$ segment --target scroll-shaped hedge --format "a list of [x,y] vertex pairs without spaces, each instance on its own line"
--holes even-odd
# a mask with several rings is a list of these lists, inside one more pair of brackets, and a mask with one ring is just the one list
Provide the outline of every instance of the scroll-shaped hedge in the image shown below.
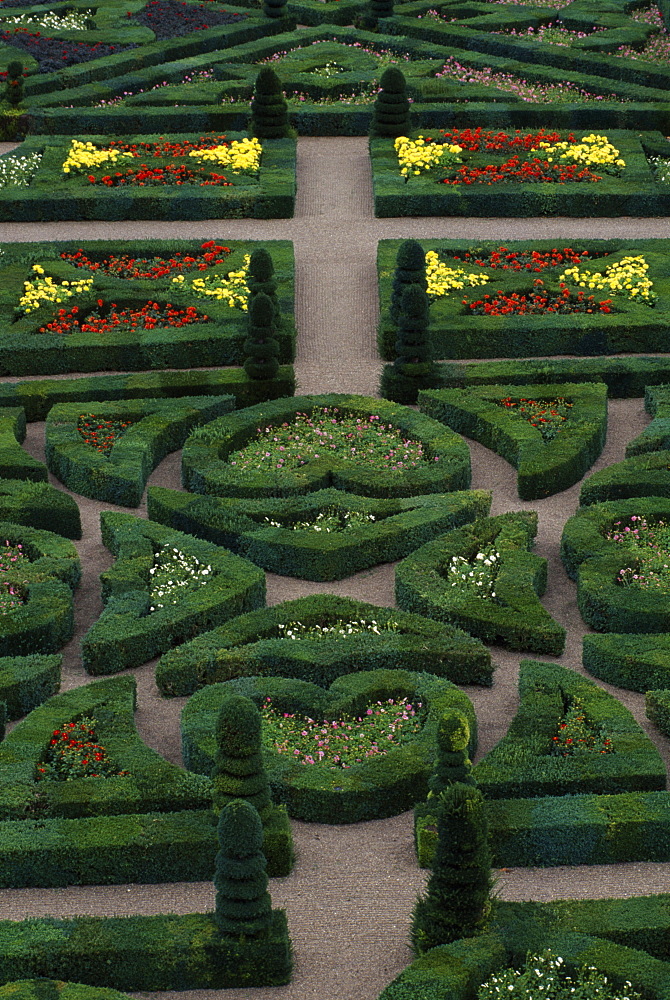
[[3,540],[11,547],[21,546],[23,556],[14,563],[12,569],[5,572],[2,577],[11,577],[26,582],[36,582],[51,578],[63,581],[73,590],[78,586],[81,576],[81,565],[77,550],[73,542],[52,531],[42,530],[5,521],[0,521],[0,541]]
[[24,409],[20,407],[2,407],[0,411],[0,478],[27,480],[38,482],[46,482],[48,478],[48,471],[44,463],[34,458],[20,446],[26,435],[26,421]]
[[43,655],[35,654],[24,656],[9,656],[0,658],[0,701],[6,704],[7,718],[11,720],[18,719],[32,710],[57,692],[60,685],[62,655]]
[[580,505],[585,506],[593,504],[633,497],[662,496],[670,497],[670,451],[657,451],[659,452],[644,453],[611,465],[594,473],[585,480],[580,490]]
[[[10,732],[0,747],[0,818],[23,820],[32,811],[34,800],[39,798],[41,816],[78,817],[211,808],[211,783],[208,778],[193,775],[166,760],[142,741],[135,728],[136,684],[134,677],[122,677],[92,683],[55,696],[34,710]],[[76,779],[65,781],[45,779],[37,782],[37,769],[45,754],[54,731],[83,716],[96,718],[96,736],[118,769],[131,772],[126,776]]]
[[626,447],[626,457],[632,457],[636,455],[670,449],[670,385],[653,385],[645,387],[645,409],[653,418],[640,434],[628,443]]
[[630,569],[636,573],[640,567],[639,555],[619,545],[617,551],[585,560],[579,567],[577,583],[577,602],[581,616],[590,627],[599,632],[662,633],[670,630],[670,595],[661,588],[650,586],[642,587],[622,585],[619,581],[621,572]]
[[[206,685],[254,675],[292,677],[327,687],[339,676],[357,671],[384,668],[412,670],[418,668],[449,679],[455,683],[491,686],[494,667],[489,652],[481,642],[457,628],[399,610],[372,605],[333,595],[317,594],[254,611],[235,618],[211,632],[207,632],[163,655],[156,668],[156,684],[164,696],[187,696]],[[373,628],[347,635],[348,625],[352,623],[371,623]],[[323,633],[301,636],[295,622]],[[322,635],[329,626],[335,628],[331,634]]]
[[[340,394],[295,397],[272,401],[232,413],[196,430],[185,443],[182,458],[182,480],[185,487],[194,492],[253,499],[263,496],[296,496],[329,487],[365,496],[385,498],[406,497],[467,489],[470,483],[470,454],[464,440],[442,425],[406,407],[377,398]],[[293,422],[299,413],[311,415],[324,409],[337,411],[337,416],[351,416],[362,421],[372,417],[381,425],[394,427],[404,440],[422,443],[425,458],[416,464],[393,468],[397,458],[390,456],[383,473],[361,460],[343,457],[341,452],[329,452],[318,458],[311,458],[297,469],[241,469],[229,463],[230,455],[253,441],[261,430]]]
[[580,508],[566,521],[561,538],[561,556],[566,572],[571,579],[577,580],[580,565],[591,558],[620,553],[623,545],[605,536],[615,530],[616,523],[621,522],[623,530],[635,527],[631,517],[640,518],[652,523],[661,520],[670,521],[670,497],[650,496],[599,503]]
[[[202,632],[218,626],[230,618],[263,605],[265,600],[265,578],[262,570],[246,560],[210,543],[128,514],[103,511],[101,517],[102,541],[117,558],[111,569],[101,575],[105,607],[100,618],[89,630],[82,640],[82,657],[85,669],[92,674],[108,674],[139,665]],[[205,584],[193,588],[183,588],[177,603],[171,603],[172,597],[166,599],[164,606],[152,605],[151,588],[152,569],[159,566],[165,553],[175,549],[194,565],[199,565]]]
[[[478,784],[487,798],[527,797],[660,790],[665,788],[665,769],[658,751],[628,710],[611,695],[583,676],[556,664],[527,660],[521,662],[519,689],[521,703],[505,737],[472,769]],[[595,733],[602,731],[612,740],[612,753],[582,752],[570,756],[552,755],[552,744],[567,711],[576,701],[582,706],[588,727]]]
[[368,707],[378,701],[406,698],[413,704],[420,702],[427,713],[422,728],[409,742],[345,768],[297,762],[292,752],[281,753],[264,748],[264,758],[274,800],[286,804],[290,816],[312,822],[349,823],[395,815],[408,809],[427,793],[429,776],[432,770],[437,727],[441,715],[448,709],[457,709],[467,717],[471,728],[471,753],[476,745],[476,718],[470,700],[450,682],[430,674],[391,670],[373,670],[338,677],[328,690],[306,682],[275,677],[245,678],[206,688],[193,695],[182,712],[182,741],[184,760],[188,767],[202,773],[211,772],[215,752],[214,729],[218,710],[227,697],[241,693],[251,698],[259,705],[270,696],[276,711],[308,716],[313,719],[364,715]]
[[[234,396],[217,396],[195,396],[173,399],[137,399],[128,401],[92,403],[87,407],[79,403],[62,403],[54,405],[48,414],[45,431],[46,457],[49,470],[73,492],[104,502],[133,507],[140,505],[148,476],[167,454],[181,448],[192,428],[234,409]],[[118,426],[129,424],[109,450],[99,450],[82,435],[80,428],[83,418],[94,424],[100,421]]]
[[81,522],[79,509],[74,499],[62,491],[45,482],[36,483],[29,480],[0,479],[0,516],[3,520],[36,528],[52,530],[67,538],[76,539],[81,538]]
[[246,557],[267,571],[317,581],[342,579],[377,564],[399,560],[426,542],[447,530],[489,513],[491,494],[484,491],[467,491],[388,500],[356,496],[331,488],[296,497],[252,500],[194,495],[179,491],[150,486],[148,493],[148,515],[151,519],[204,538]]
[[[607,388],[605,384],[584,384],[564,383],[544,385],[502,385],[421,391],[419,395],[419,409],[461,434],[478,441],[504,458],[518,470],[518,495],[525,500],[542,498],[566,489],[582,478],[603,450],[607,429]],[[536,424],[505,407],[502,402],[506,399],[518,402],[529,398],[540,403],[561,398],[570,406],[569,416],[551,440],[547,439],[539,418]]]
[[[396,599],[401,608],[456,625],[488,642],[502,644],[512,648],[559,655],[563,650],[566,630],[553,619],[540,603],[539,597],[546,588],[547,560],[529,552],[537,529],[537,515],[532,512],[514,512],[480,520],[448,532],[436,540],[421,547],[396,567]],[[482,596],[473,588],[463,590],[459,577],[473,571],[491,548],[495,549],[496,565],[491,596]]]
[[602,634],[586,634],[583,639],[582,664],[591,675],[616,686],[643,693],[659,688],[663,688],[670,684],[670,636],[665,634],[606,633]]

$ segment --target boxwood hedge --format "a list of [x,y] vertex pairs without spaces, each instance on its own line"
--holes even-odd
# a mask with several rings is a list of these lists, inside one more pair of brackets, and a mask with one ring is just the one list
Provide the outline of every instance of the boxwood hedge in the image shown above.
[[21,480],[28,480],[36,482],[46,482],[48,478],[48,471],[45,465],[25,451],[21,446],[26,434],[26,421],[23,409],[16,407],[0,408],[0,477],[8,479]]
[[46,529],[55,530],[66,538],[77,539],[81,538],[81,522],[79,509],[75,500],[62,491],[45,482],[35,483],[31,481],[21,480],[1,479],[0,484],[0,517],[5,521],[25,525],[42,530]]
[[[546,560],[529,552],[538,526],[535,512],[516,512],[479,520],[448,532],[439,538],[426,544],[396,566],[396,600],[401,608],[456,625],[489,642],[500,643],[511,648],[560,655],[565,645],[565,629],[556,622],[543,607],[539,599],[546,586]],[[447,580],[448,568],[454,559],[463,559],[471,563],[481,551],[490,546],[495,546],[498,558],[494,597],[482,597]]]
[[631,633],[605,633],[601,634],[586,634],[583,638],[582,664],[591,675],[616,686],[643,693],[670,685],[670,636],[664,634],[642,635]]
[[[491,686],[494,667],[489,652],[481,642],[457,628],[392,608],[385,608],[334,595],[319,594],[285,602],[236,617],[218,628],[203,634],[163,655],[156,668],[156,683],[163,696],[188,696],[203,686],[253,675],[292,677],[327,687],[339,676],[357,671],[383,668],[412,670],[419,667],[457,683]],[[283,633],[297,622],[309,628],[321,629],[341,626],[346,633],[347,623],[364,621],[378,626],[378,631],[368,630],[356,633],[354,637],[337,634],[292,639]],[[389,625],[397,627],[389,632],[384,627]]]
[[[101,575],[105,607],[101,616],[83,637],[81,649],[84,667],[90,674],[108,674],[142,664],[175,645],[216,626],[236,615],[263,605],[265,598],[265,574],[250,562],[212,544],[132,515],[103,511],[101,515],[102,541],[116,557],[115,565]],[[182,592],[178,602],[151,611],[150,582],[152,569],[163,546],[175,547],[212,568],[212,579],[202,586]]]
[[7,719],[17,719],[26,714],[57,692],[60,685],[62,656],[33,654],[25,656],[9,656],[0,658],[0,702],[5,703]]
[[[419,409],[429,416],[442,422],[456,431],[483,444],[510,462],[518,471],[517,488],[521,499],[529,500],[541,498],[565,490],[581,479],[601,453],[607,432],[607,388],[605,384],[584,384],[564,383],[551,385],[503,385],[461,389],[424,390],[419,393]],[[558,396],[572,406],[567,420],[553,439],[546,441],[539,426],[502,406],[501,401],[507,397],[517,402],[522,398],[530,398],[550,405]]]
[[652,385],[645,388],[645,409],[652,416],[652,420],[637,437],[630,441],[626,447],[626,458],[640,454],[668,449],[670,445],[670,385]]
[[[326,581],[341,579],[378,564],[397,560],[446,530],[487,514],[490,507],[490,494],[483,491],[467,491],[387,500],[357,496],[331,488],[296,497],[249,500],[226,497],[194,496],[181,491],[150,487],[148,493],[148,516],[153,520],[206,539],[246,557],[267,571],[311,580]],[[334,512],[339,519],[339,529],[322,530],[317,518]],[[367,523],[347,522],[349,513],[368,517]],[[315,527],[296,527],[307,523]]]
[[406,698],[412,703],[421,702],[427,713],[422,729],[411,741],[347,768],[335,769],[318,763],[307,767],[294,761],[293,755],[264,748],[263,755],[274,799],[286,804],[290,816],[310,822],[349,823],[395,815],[406,810],[427,793],[427,782],[432,770],[437,726],[441,715],[448,709],[457,709],[468,717],[471,728],[471,753],[476,745],[476,717],[468,697],[448,681],[430,674],[391,670],[372,670],[341,676],[334,681],[328,690],[307,682],[277,677],[243,678],[203,689],[192,696],[182,712],[182,749],[186,766],[199,772],[211,772],[215,750],[214,729],[218,711],[226,698],[241,692],[258,703],[270,697],[276,710],[318,718],[362,715],[370,704],[391,698]]

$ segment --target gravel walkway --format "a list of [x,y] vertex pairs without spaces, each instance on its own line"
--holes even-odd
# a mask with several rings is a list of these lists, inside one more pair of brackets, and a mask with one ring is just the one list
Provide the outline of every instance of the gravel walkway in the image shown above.
[[[295,242],[298,339],[297,373],[301,392],[347,391],[375,395],[381,366],[374,351],[377,308],[375,257],[377,239],[415,236],[510,240],[524,238],[667,237],[668,219],[430,219],[374,220],[366,139],[303,138],[298,143],[298,201],[294,220],[219,220],[208,223],[66,223],[0,225],[0,241],[115,238],[291,239]],[[340,828],[294,822],[298,859],[293,875],[270,883],[274,904],[287,908],[296,959],[294,979],[286,988],[165,994],[161,997],[210,1000],[219,993],[230,1000],[314,1000],[338,996],[338,1000],[371,1000],[412,959],[407,943],[410,912],[426,876],[416,866],[412,846],[411,813],[390,819]],[[536,551],[550,560],[550,573],[545,605],[568,629],[568,644],[560,662],[580,671],[583,625],[576,609],[575,590],[559,563],[558,548],[563,522],[576,509],[579,487],[531,505],[517,499],[515,473],[507,463],[476,443],[471,443],[474,487],[494,490],[493,513],[528,507],[539,511],[540,527]],[[18,919],[36,915],[188,913],[212,907],[212,883],[0,891],[0,918]],[[507,870],[500,873],[500,895],[506,899],[549,899],[638,895],[670,890],[670,863],[569,868]],[[98,575],[112,560],[100,541],[98,518],[105,506],[79,497],[85,536],[78,545],[85,573],[76,601],[77,635],[65,650],[63,690],[88,682],[79,658],[78,641],[100,612]],[[493,689],[468,688],[480,719],[480,754],[487,751],[504,733],[517,704],[515,687],[519,656],[497,648],[493,653],[499,666]],[[151,663],[135,671],[139,690],[138,728],[143,738],[170,760],[180,762],[178,719],[184,699],[163,700],[158,696]],[[382,605],[393,604],[393,566],[386,565],[333,584],[316,584],[267,574],[268,604],[325,590]],[[608,442],[597,468],[622,459],[626,442],[647,422],[640,400],[612,401]],[[668,748],[644,719],[643,697],[617,689],[613,692],[631,709],[670,763]],[[170,455],[151,476],[152,484],[179,487],[179,459]],[[43,459],[43,424],[31,424],[25,447]]]

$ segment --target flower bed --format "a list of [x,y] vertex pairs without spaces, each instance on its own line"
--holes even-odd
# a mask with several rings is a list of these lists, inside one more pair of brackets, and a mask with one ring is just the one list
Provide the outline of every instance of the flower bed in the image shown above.
[[607,428],[607,387],[603,384],[581,385],[567,383],[555,385],[500,386],[460,389],[425,390],[419,393],[420,410],[500,454],[518,470],[517,488],[521,499],[532,500],[562,491],[581,479],[603,450]]
[[180,399],[139,399],[120,403],[110,402],[95,404],[94,411],[83,412],[80,403],[63,403],[54,405],[48,415],[45,436],[47,463],[51,472],[70,489],[79,494],[105,502],[132,507],[140,504],[149,475],[166,455],[180,448],[193,427],[230,411],[234,404],[233,396],[192,396]]
[[534,513],[512,513],[476,521],[471,524],[448,532],[438,539],[426,544],[396,566],[396,600],[402,609],[455,624],[488,642],[500,643],[511,648],[560,655],[565,645],[565,630],[545,610],[539,599],[546,586],[546,561],[529,552],[537,529]]
[[239,157],[231,159],[232,143],[244,143],[247,138],[238,134],[188,134],[134,135],[117,139],[102,135],[82,136],[75,139],[31,136],[20,148],[21,154],[43,153],[39,165],[27,186],[7,184],[0,189],[0,220],[38,221],[53,219],[150,219],[273,218],[289,218],[293,213],[295,194],[295,141],[290,139],[264,140],[257,171],[241,167]]
[[467,491],[395,500],[368,499],[333,489],[318,490],[303,497],[269,500],[250,500],[192,495],[180,491],[151,487],[148,494],[148,513],[151,519],[216,543],[250,559],[267,571],[312,580],[342,579],[364,569],[401,558],[426,541],[473,518],[486,515],[489,509],[489,495],[482,492]]
[[[112,241],[37,243],[8,248],[0,261],[0,275],[4,276],[0,293],[0,372],[15,375],[173,367],[187,368],[216,364],[240,365],[245,357],[248,258],[256,243],[235,241],[224,244],[213,240],[147,241],[128,244]],[[281,319],[277,334],[281,362],[292,361],[294,351],[293,286],[294,267],[292,245],[286,241],[263,242],[274,262]]]
[[333,682],[328,691],[315,685],[281,678],[259,678],[209,686],[191,697],[182,714],[182,735],[184,758],[188,767],[204,774],[211,771],[215,749],[214,724],[223,700],[235,693],[244,693],[262,705],[269,696],[277,711],[319,718],[338,719],[366,714],[377,702],[407,698],[410,703],[420,702],[425,713],[425,721],[412,740],[389,751],[366,757],[348,767],[322,763],[304,764],[297,761],[294,754],[264,747],[263,754],[274,798],[286,804],[290,815],[310,822],[347,823],[393,815],[406,810],[427,791],[427,781],[433,762],[435,733],[439,718],[446,709],[456,708],[465,714],[476,734],[475,716],[468,698],[449,682],[429,674],[390,670],[374,670],[343,676]]
[[[466,243],[461,240],[430,240],[420,241],[425,253],[430,304],[430,337],[434,358],[521,357],[618,353],[668,350],[666,318],[670,291],[667,246],[664,241],[579,240],[573,242],[540,240],[530,241]],[[377,261],[380,297],[379,348],[382,357],[393,360],[396,331],[390,313],[393,280],[400,240],[380,241]],[[516,379],[503,376],[496,381],[513,383]]]
[[[435,421],[381,400],[354,395],[330,394],[281,400],[245,409],[215,421],[193,433],[184,446],[182,457],[183,482],[186,488],[196,492],[253,499],[262,495],[286,496],[299,495],[330,486],[365,496],[393,498],[464,489],[469,485],[470,458],[464,441]],[[270,441],[281,432],[282,441]]]
[[418,666],[456,683],[490,686],[494,667],[488,650],[477,640],[458,629],[398,610],[371,605],[332,595],[314,595],[245,614],[164,654],[156,667],[156,683],[163,696],[182,696],[192,694],[201,687],[239,677],[256,675],[293,677],[326,687],[343,674],[383,667],[411,670]]
[[[373,138],[370,143],[375,211],[377,217],[420,216],[565,215],[569,216],[636,215],[643,216],[667,214],[670,201],[666,187],[652,179],[640,137],[620,130],[609,130],[605,136],[542,130],[501,131],[453,127],[449,130],[436,129],[420,143],[396,140]],[[404,163],[412,164],[425,155],[424,144],[460,150],[449,154],[446,166],[441,168],[439,160],[433,168],[406,176],[401,173]],[[401,159],[396,151],[405,150]]]
[[[133,516],[104,511],[101,516],[103,541],[118,558],[110,570],[102,575],[105,608],[101,616],[88,631],[82,642],[82,656],[85,669],[91,674],[108,674],[141,664],[201,631],[215,627],[235,615],[252,609],[263,603],[265,590],[264,573],[248,561],[216,546]],[[163,596],[151,584],[152,574],[163,567],[168,559],[186,588]],[[169,551],[177,549],[179,567],[174,565]],[[205,582],[195,578],[209,576]]]

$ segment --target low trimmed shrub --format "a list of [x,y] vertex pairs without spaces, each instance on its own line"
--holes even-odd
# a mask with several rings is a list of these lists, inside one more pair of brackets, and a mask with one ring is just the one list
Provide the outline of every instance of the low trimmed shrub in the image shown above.
[[586,634],[583,639],[582,663],[585,669],[593,676],[619,687],[643,693],[670,683],[670,636],[663,634],[648,635],[613,633],[599,634]]
[[36,654],[25,656],[9,656],[0,658],[0,702],[5,703],[7,719],[12,720],[19,718],[31,711],[58,691],[60,685],[62,656],[58,655],[43,655]]
[[583,482],[580,492],[580,505],[584,506],[632,497],[665,496],[670,497],[670,450],[650,453],[644,453],[611,465],[594,473]]
[[81,521],[78,505],[73,498],[45,482],[35,483],[28,480],[6,480],[0,480],[0,515],[3,521],[24,525],[41,530],[58,528],[58,534],[71,539],[81,539]]
[[[459,684],[478,684],[491,687],[494,667],[489,652],[481,642],[457,628],[399,610],[372,605],[333,595],[321,594],[289,601],[236,617],[217,629],[207,632],[163,655],[156,668],[156,683],[163,696],[183,696],[192,694],[201,687],[245,676],[277,676],[290,677],[327,687],[338,677],[358,671],[385,668],[411,670],[417,666]],[[292,637],[285,632],[297,633],[296,622],[319,633],[332,626],[333,634]],[[339,634],[347,631],[347,623],[371,622],[374,628],[354,633],[355,637]]]
[[28,480],[36,482],[45,482],[49,479],[46,465],[33,457],[20,446],[26,436],[26,421],[23,409],[14,407],[10,408],[0,408],[0,477],[15,480]]

